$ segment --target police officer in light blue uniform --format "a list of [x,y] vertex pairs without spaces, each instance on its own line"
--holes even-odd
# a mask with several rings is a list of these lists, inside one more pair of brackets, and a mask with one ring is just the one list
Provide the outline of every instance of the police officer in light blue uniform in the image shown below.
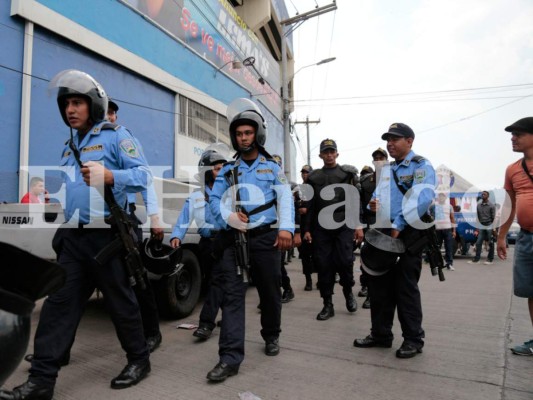
[[201,189],[193,191],[185,203],[171,234],[170,244],[173,248],[180,247],[191,224],[194,220],[201,238],[199,244],[201,265],[206,278],[207,291],[200,315],[200,322],[198,328],[193,332],[193,336],[205,340],[209,338],[216,325],[215,320],[223,298],[222,287],[211,284],[211,279],[214,260],[212,255],[215,238],[218,231],[215,226],[215,220],[208,204],[214,182],[223,165],[226,161],[226,157],[214,150],[208,149],[200,156],[198,179],[202,185]]
[[[422,310],[420,292],[418,286],[422,265],[422,249],[409,248],[410,237],[418,237],[414,231],[426,228],[420,218],[427,213],[434,198],[435,172],[429,161],[417,155],[411,150],[415,135],[410,127],[402,123],[395,123],[390,126],[388,131],[382,135],[382,139],[387,141],[387,149],[390,155],[395,161],[383,168],[379,181],[368,207],[378,215],[374,228],[378,228],[392,237],[403,239],[408,250],[400,256],[396,264],[381,276],[369,276],[369,289],[372,297],[371,314],[371,334],[361,339],[355,339],[354,347],[391,347],[393,339],[392,328],[396,308],[403,335],[403,343],[396,353],[397,358],[411,358],[422,352],[424,333],[422,326]],[[387,202],[390,197],[390,204],[383,204],[383,200]],[[383,209],[389,214],[384,216]]]
[[207,204],[206,197],[211,195],[211,188],[205,186],[205,194],[199,189],[192,192],[185,202],[183,208],[173,229],[171,235],[171,240],[175,238],[182,242],[192,222],[194,221],[198,229],[199,235],[203,238],[211,238],[214,230],[214,223],[215,221]]
[[[150,372],[149,351],[143,332],[138,304],[130,284],[121,254],[116,255],[103,265],[97,263],[93,258],[116,237],[115,230],[103,223],[103,218],[110,215],[102,197],[104,183],[111,185],[118,204],[126,204],[126,192],[138,192],[144,190],[151,181],[151,173],[144,158],[131,134],[126,129],[104,121],[108,99],[102,87],[88,74],[74,69],[60,72],[52,81],[50,87],[58,88],[57,101],[62,118],[71,129],[71,147],[67,144],[62,152],[61,165],[65,167],[64,175],[66,188],[65,216],[68,227],[57,231],[53,241],[59,264],[67,274],[66,284],[57,292],[47,298],[43,304],[34,342],[34,353],[28,381],[11,391],[0,391],[0,399],[52,399],[61,360],[69,348],[73,340],[86,303],[96,287],[101,290],[121,345],[127,355],[127,365],[119,375],[111,381],[111,388],[120,389],[136,384]],[[78,151],[83,167],[79,167],[75,155]],[[72,129],[77,131],[72,138]]]
[[[208,373],[207,380],[218,382],[238,373],[239,367],[244,358],[244,342],[245,334],[244,319],[245,313],[244,306],[246,285],[241,276],[237,274],[235,258],[235,228],[246,232],[248,243],[252,279],[258,291],[261,305],[261,334],[265,342],[265,355],[274,356],[279,353],[279,335],[281,331],[281,283],[280,251],[288,250],[292,245],[292,238],[294,230],[294,208],[291,190],[286,178],[278,165],[263,148],[266,138],[266,126],[263,118],[258,110],[251,108],[235,115],[230,121],[230,136],[233,147],[238,153],[237,160],[224,166],[217,177],[210,199],[210,207],[217,224],[222,230],[219,236],[223,251],[220,259],[214,269],[213,284],[223,288],[224,294],[222,305],[222,324],[219,342],[219,363]],[[240,198],[242,211],[235,211],[235,200],[229,206],[224,200],[232,191],[230,175],[237,176],[235,191]]]

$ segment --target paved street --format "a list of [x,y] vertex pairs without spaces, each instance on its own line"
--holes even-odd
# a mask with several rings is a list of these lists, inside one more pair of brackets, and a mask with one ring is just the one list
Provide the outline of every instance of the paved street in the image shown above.
[[[238,375],[218,384],[209,384],[204,376],[218,362],[218,327],[208,342],[196,342],[190,330],[176,329],[178,323],[197,322],[200,304],[189,318],[178,321],[162,321],[163,344],[152,356],[152,374],[136,387],[119,391],[109,389],[109,382],[125,366],[125,359],[101,299],[92,299],[82,321],[72,353],[71,364],[61,370],[54,399],[239,399],[239,393],[251,392],[261,399],[314,399],[410,400],[414,399],[517,400],[533,398],[533,358],[512,355],[508,347],[532,338],[533,334],[525,300],[512,296],[512,262],[498,260],[492,265],[467,265],[468,258],[455,259],[455,271],[446,271],[446,282],[441,282],[430,274],[429,266],[424,266],[421,283],[426,341],[423,354],[409,360],[397,359],[394,353],[402,341],[397,320],[394,331],[396,338],[392,349],[357,349],[352,346],[354,338],[367,336],[370,326],[369,310],[360,309],[353,315],[346,311],[341,289],[337,288],[334,299],[336,316],[325,322],[314,319],[322,306],[318,291],[303,292],[304,281],[299,260],[295,259],[287,266],[296,294],[295,299],[284,306],[282,317],[281,353],[276,358],[263,355],[264,345],[259,333],[258,297],[255,288],[250,288],[247,297],[246,357]],[[24,360],[5,386],[9,387],[26,380],[28,365]],[[35,330],[40,308],[39,304],[34,313],[32,334]]]

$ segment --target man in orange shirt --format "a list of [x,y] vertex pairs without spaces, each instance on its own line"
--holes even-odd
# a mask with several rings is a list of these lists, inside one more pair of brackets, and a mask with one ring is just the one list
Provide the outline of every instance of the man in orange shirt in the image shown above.
[[[499,232],[497,244],[497,254],[502,259],[506,259],[507,251],[505,238],[516,214],[517,221],[521,229],[516,241],[513,265],[513,278],[514,294],[519,297],[527,298],[530,316],[533,324],[533,215],[531,211],[533,204],[533,117],[526,117],[505,128],[506,131],[510,132],[513,152],[523,153],[524,157],[508,166],[506,170],[504,187],[511,202],[511,213]],[[511,349],[514,354],[521,355],[533,355],[533,339]]]

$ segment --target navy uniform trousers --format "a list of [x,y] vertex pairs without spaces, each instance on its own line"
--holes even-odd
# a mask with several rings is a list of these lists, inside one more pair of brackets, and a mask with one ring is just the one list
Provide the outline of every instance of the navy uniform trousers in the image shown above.
[[46,298],[42,308],[34,342],[34,357],[30,371],[29,381],[47,386],[54,386],[63,355],[67,353],[74,339],[77,328],[87,302],[97,286],[103,294],[104,302],[113,322],[120,343],[127,355],[128,362],[148,360],[149,352],[143,332],[141,318],[137,301],[128,279],[125,269],[118,255],[101,267],[92,259],[98,252],[113,240],[115,236],[112,230],[107,228],[97,229],[71,228],[73,229],[61,229],[62,242],[58,262],[67,274],[66,283],[59,291]]
[[199,244],[201,262],[206,279],[206,283],[207,289],[205,298],[199,318],[200,322],[200,327],[205,327],[211,330],[213,330],[216,326],[215,320],[222,303],[223,293],[222,287],[218,286],[212,284],[213,280],[213,269],[214,259],[212,254],[213,252],[213,243],[214,239],[203,237],[201,237]]
[[302,273],[305,275],[310,275],[314,272],[316,272],[313,262],[312,255],[313,251],[312,249],[312,245],[306,241],[302,240],[302,244],[298,249],[299,257],[302,261]]
[[344,226],[333,230],[329,230],[318,227],[312,232],[313,259],[318,272],[318,278],[320,293],[322,298],[326,298],[332,296],[335,282],[335,272],[339,273],[340,284],[347,293],[355,284],[353,272],[353,264],[354,260],[353,247],[354,230]]
[[[244,358],[245,326],[245,293],[248,286],[237,273],[235,259],[235,250],[233,245],[225,248],[222,258],[214,265],[212,286],[218,286],[223,293],[221,306],[222,310],[222,323],[219,341],[219,352],[220,362],[235,366],[240,364]],[[265,341],[276,340],[281,332],[281,295],[280,284],[281,280],[280,253],[274,246],[277,236],[277,230],[270,230],[256,235],[252,232],[249,233],[249,246],[252,280],[258,291],[261,307],[261,335]],[[233,232],[225,231],[222,235],[233,235]]]
[[368,276],[369,289],[371,294],[371,335],[380,342],[389,342],[393,340],[392,328],[395,311],[397,309],[399,322],[401,326],[404,342],[412,344],[420,348],[424,345],[424,332],[422,328],[422,313],[421,298],[418,283],[421,274],[422,262],[421,253],[413,254],[407,252],[402,254],[397,264],[385,274],[380,276]]

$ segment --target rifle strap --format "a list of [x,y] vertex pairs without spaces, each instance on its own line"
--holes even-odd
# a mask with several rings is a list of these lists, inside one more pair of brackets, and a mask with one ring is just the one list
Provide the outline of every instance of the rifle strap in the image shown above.
[[[248,212],[241,207],[240,211],[244,213],[245,215],[249,216],[257,214],[270,208],[277,205],[277,201],[274,199],[269,202],[255,208]],[[238,164],[232,170],[233,181],[233,185],[238,185]],[[239,202],[241,201],[240,194],[240,190],[241,189],[237,188],[236,193],[236,201]]]
[[391,166],[391,171],[393,175],[394,180],[398,188],[402,193],[404,196],[407,192],[407,191],[405,187],[399,181],[399,179],[395,171],[394,171]]
[[238,165],[235,165],[232,170],[233,181],[232,184],[238,188],[236,188],[236,201],[239,202],[241,201],[240,194],[240,188],[237,187],[238,185]]
[[533,177],[529,171],[526,163],[525,158],[522,158],[522,160],[521,164],[523,169],[526,174],[530,179],[533,183]]

